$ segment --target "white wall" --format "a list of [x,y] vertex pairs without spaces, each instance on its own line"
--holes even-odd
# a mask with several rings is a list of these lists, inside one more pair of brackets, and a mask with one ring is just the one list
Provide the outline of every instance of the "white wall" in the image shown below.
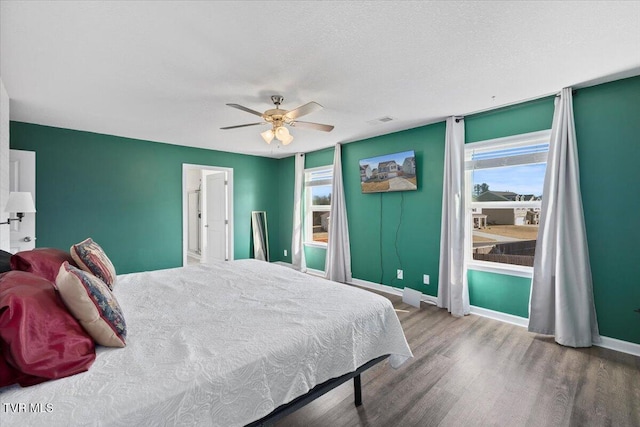
[[200,188],[201,176],[200,170],[195,168],[190,168],[192,169],[187,169],[186,174],[186,191],[189,192],[197,190]]
[[[9,215],[3,211],[8,198],[10,181],[9,176],[9,97],[0,77],[0,222],[5,222]],[[8,251],[10,247],[10,225],[0,225],[0,249]]]

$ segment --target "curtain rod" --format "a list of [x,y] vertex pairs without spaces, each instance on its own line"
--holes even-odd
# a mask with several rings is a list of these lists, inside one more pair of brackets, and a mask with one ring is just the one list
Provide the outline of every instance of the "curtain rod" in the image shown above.
[[[475,111],[464,115],[456,116],[455,121],[458,122],[468,116],[480,114],[492,111],[517,105],[535,101],[546,98],[551,96],[560,97],[561,91],[555,92],[522,100],[516,101],[498,106]],[[578,93],[577,89],[572,89],[572,95],[576,96]]]
[[[638,76],[640,75],[640,67],[635,67],[587,81],[585,81],[564,87],[572,87],[572,95],[577,95],[579,89],[583,89],[603,84],[622,79]],[[552,96],[558,97],[561,91],[555,91],[547,94],[513,102],[499,106],[492,107],[472,112],[462,115],[456,117],[457,121],[465,117],[491,111],[537,100]]]
[[[574,96],[578,94],[576,93],[578,93],[576,89],[573,89],[572,91],[572,95],[574,95]],[[560,92],[556,94],[555,97],[560,97],[561,93]]]
[[561,92],[553,92],[538,96],[501,105],[497,106],[490,107],[485,109],[478,110],[462,115],[456,116],[455,122],[459,122],[460,120],[464,120],[465,117],[489,112],[522,104],[535,101],[546,98],[552,96],[559,96]]

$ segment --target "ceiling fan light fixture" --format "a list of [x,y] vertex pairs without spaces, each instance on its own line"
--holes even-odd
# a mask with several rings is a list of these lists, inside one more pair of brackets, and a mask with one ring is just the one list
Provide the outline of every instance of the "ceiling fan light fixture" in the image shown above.
[[265,131],[260,134],[267,144],[270,144],[272,140],[273,140],[275,135],[272,129],[268,129],[270,130]]
[[282,142],[286,140],[291,136],[287,128],[283,126],[280,126],[276,128],[275,133],[276,138]]
[[230,103],[225,105],[250,113],[262,118],[264,122],[252,123],[219,128],[224,130],[229,129],[233,129],[266,124],[270,125],[272,129],[259,133],[268,145],[275,138],[284,145],[290,144],[294,138],[285,125],[290,126],[294,126],[298,125],[303,128],[312,129],[328,132],[332,130],[335,126],[316,123],[298,121],[298,118],[323,108],[321,105],[313,101],[288,111],[280,109],[280,106],[283,101],[283,97],[279,95],[274,95],[270,98],[277,108],[268,110],[262,113],[238,104],[234,104]]

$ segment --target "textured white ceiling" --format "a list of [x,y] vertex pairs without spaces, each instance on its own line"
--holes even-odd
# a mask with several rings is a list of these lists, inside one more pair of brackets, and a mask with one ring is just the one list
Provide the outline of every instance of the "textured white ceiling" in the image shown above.
[[[445,116],[466,114],[554,93],[563,87],[640,74],[640,1],[531,2],[481,1],[445,2],[335,2],[261,1],[241,2],[101,1],[73,2],[1,1],[0,6],[0,75],[10,96],[12,120],[76,129],[167,143],[273,157],[285,157],[297,151],[306,152],[442,120]],[[273,94],[284,95],[283,109],[291,109],[313,100],[326,107],[301,119],[336,125],[331,133],[293,128],[294,142],[286,147],[265,144],[258,132],[267,129],[259,126],[227,131],[220,127],[260,121],[258,117],[224,105],[233,102],[260,111],[272,108],[269,97]],[[386,123],[369,123],[386,115],[396,119]]]

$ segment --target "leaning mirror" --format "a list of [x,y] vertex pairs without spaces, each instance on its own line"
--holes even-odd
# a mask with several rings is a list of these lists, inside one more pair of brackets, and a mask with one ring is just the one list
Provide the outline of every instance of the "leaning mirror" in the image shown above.
[[252,211],[252,218],[253,241],[254,251],[254,258],[258,260],[269,261],[269,252],[268,237],[266,213],[265,211]]

